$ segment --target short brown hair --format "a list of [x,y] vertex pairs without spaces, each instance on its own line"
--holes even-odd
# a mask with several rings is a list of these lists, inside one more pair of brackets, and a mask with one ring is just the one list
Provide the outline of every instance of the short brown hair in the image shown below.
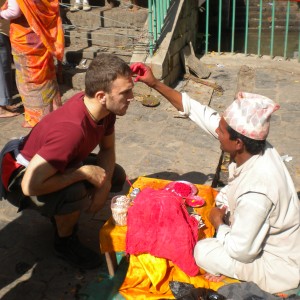
[[111,85],[113,81],[119,77],[127,77],[132,75],[132,72],[129,66],[120,58],[114,55],[110,54],[100,54],[93,59],[87,70],[85,78],[85,92],[86,96],[91,98],[94,97],[97,92],[101,90],[107,93],[111,92]]

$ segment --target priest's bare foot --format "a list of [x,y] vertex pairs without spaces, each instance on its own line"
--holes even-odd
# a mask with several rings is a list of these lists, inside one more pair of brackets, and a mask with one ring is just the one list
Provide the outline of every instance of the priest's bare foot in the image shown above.
[[223,275],[214,275],[209,273],[205,273],[204,276],[205,279],[212,282],[220,282],[225,279],[225,276]]

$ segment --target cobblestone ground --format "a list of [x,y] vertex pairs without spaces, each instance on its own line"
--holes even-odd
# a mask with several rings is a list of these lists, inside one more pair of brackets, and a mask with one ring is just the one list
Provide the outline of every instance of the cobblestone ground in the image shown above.
[[[160,97],[160,105],[153,108],[143,106],[138,100],[131,104],[126,116],[118,118],[116,126],[117,148],[117,160],[127,171],[128,177],[132,181],[140,175],[174,180],[182,179],[201,184],[211,184],[221,152],[218,141],[209,137],[188,119],[179,118],[177,113],[167,101]],[[97,280],[99,272],[106,271],[104,263],[100,270],[85,272],[72,268],[52,255],[52,228],[47,220],[31,211],[17,213],[17,209],[5,201],[0,201],[0,260],[1,264],[0,281],[0,299],[44,299],[50,300],[65,299],[76,299],[79,290],[93,280]],[[255,71],[253,92],[260,93],[273,99],[281,105],[281,109],[275,113],[272,119],[269,140],[277,149],[281,155],[287,155],[291,160],[286,163],[294,181],[298,192],[300,191],[300,107],[299,103],[300,87],[300,76],[299,65],[282,61],[280,65],[251,58],[247,59],[220,57],[207,57],[203,59],[208,65],[212,73],[210,79],[223,87],[225,93],[214,92],[209,105],[221,112],[232,102],[236,90],[238,70],[242,64],[250,65]],[[109,204],[102,212],[93,217],[85,215],[81,218],[80,235],[82,240],[96,250],[99,250],[98,237],[99,229],[110,214]],[[20,116],[13,119],[1,119],[0,146],[2,146],[11,138],[26,134],[30,130],[20,127],[24,117]],[[190,92],[198,95],[200,100],[204,93],[203,88],[195,86],[195,90]],[[64,101],[75,92],[62,87],[64,91]],[[176,89],[183,91],[186,87],[186,83],[180,82]],[[122,192],[129,190],[127,185]],[[205,101],[209,100],[206,95]]]

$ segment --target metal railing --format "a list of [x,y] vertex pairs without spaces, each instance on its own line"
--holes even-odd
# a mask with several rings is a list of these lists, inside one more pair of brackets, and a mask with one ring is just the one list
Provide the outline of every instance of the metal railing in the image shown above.
[[149,48],[150,56],[152,56],[156,44],[161,34],[161,31],[163,27],[165,18],[171,2],[176,0],[148,0],[148,19],[149,41]]
[[[274,41],[278,35],[279,29],[283,35],[284,33],[284,39],[280,45],[283,49],[281,55],[284,59],[291,58],[288,54],[289,36],[291,29],[290,21],[291,11],[291,1],[298,4],[297,10],[300,10],[300,0],[291,0],[265,1],[261,0],[256,4],[259,8],[256,16],[252,17],[252,25],[250,29],[249,25],[250,15],[249,5],[251,0],[244,0],[244,11],[239,10],[239,14],[237,14],[237,7],[236,0],[227,1],[230,18],[229,22],[231,27],[229,31],[231,35],[231,44],[230,53],[241,52],[235,48],[236,36],[237,31],[236,24],[237,18],[244,18],[243,22],[244,40],[243,51],[245,55],[249,55],[249,31],[253,32],[253,31],[257,30],[257,49],[256,54],[260,57],[262,54],[262,41],[265,46],[266,40],[270,40],[268,47],[268,53],[264,53],[264,55],[269,55],[274,58]],[[224,1],[218,0],[218,22],[217,27],[218,31],[217,36],[217,51],[219,55],[222,50],[222,39],[224,39],[223,30],[224,23],[222,19],[224,15],[223,11]],[[214,1],[206,0],[205,6],[206,8],[205,33],[205,54],[209,53],[210,21],[210,10],[212,2],[215,4],[217,0]],[[298,15],[298,19],[294,20],[293,26],[293,43],[298,40],[298,49],[293,49],[298,51],[298,62],[300,62],[300,26],[299,13]],[[277,21],[276,8],[279,2],[281,4],[281,8],[285,7],[285,24],[281,24],[277,25],[278,19]],[[263,10],[266,11],[266,6],[271,6],[271,17],[268,18],[269,23],[267,28],[263,28]],[[258,20],[256,26],[253,26],[253,20]],[[265,39],[262,38],[262,32],[264,33]],[[252,46],[254,42],[252,39]],[[279,45],[278,41],[276,45]]]

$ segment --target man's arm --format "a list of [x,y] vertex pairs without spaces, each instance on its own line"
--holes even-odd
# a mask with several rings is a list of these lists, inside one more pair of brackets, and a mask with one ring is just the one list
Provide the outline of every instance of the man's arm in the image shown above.
[[206,132],[211,135],[217,138],[217,135],[215,131],[219,124],[220,116],[215,110],[192,99],[186,94],[182,94],[175,90],[167,86],[155,78],[150,68],[142,63],[135,63],[130,66],[133,73],[137,75],[134,81],[140,81],[146,84],[157,91],[163,96],[178,110],[182,112],[199,126]]
[[111,182],[112,177],[114,170],[116,161],[115,152],[115,135],[114,131],[111,135],[105,136],[104,137],[99,145],[100,149],[98,156],[97,162],[98,166],[102,167],[106,172],[107,178],[106,176],[107,181]]
[[182,94],[177,91],[167,86],[166,85],[155,78],[150,67],[147,66],[141,63],[135,63],[130,66],[130,67],[134,74],[137,74],[137,77],[135,78],[135,82],[140,81],[146,84],[157,91],[169,101],[177,110],[182,111],[183,111],[182,98]]
[[67,169],[64,173],[60,173],[49,163],[43,158],[40,155],[36,154],[31,160],[26,170],[21,184],[23,192],[26,195],[37,196],[46,194],[60,190],[74,183],[79,181],[86,180],[97,187],[101,187],[105,181],[106,175],[105,170],[98,166],[94,166],[86,165],[80,167],[76,169]]
[[237,201],[237,205],[235,210],[231,227],[221,224],[220,219],[213,225],[218,226],[217,238],[223,245],[230,257],[244,263],[250,263],[261,253],[265,239],[268,234],[270,225],[269,224],[268,217],[272,208],[272,203],[265,195],[258,193],[248,193],[241,196]]
[[106,174],[106,179],[104,183],[100,188],[96,187],[93,197],[91,205],[88,210],[93,213],[95,213],[101,209],[108,197],[109,192],[111,188],[111,181],[115,166],[116,161],[115,154],[115,135],[113,132],[112,134],[104,137],[99,145],[100,149],[98,156],[97,163],[100,167],[104,169]]
[[20,9],[19,5],[18,5],[16,0],[9,0],[7,8],[3,10],[0,10],[0,18],[2,18],[8,20],[12,20],[17,18],[21,16],[22,14],[21,10]]

